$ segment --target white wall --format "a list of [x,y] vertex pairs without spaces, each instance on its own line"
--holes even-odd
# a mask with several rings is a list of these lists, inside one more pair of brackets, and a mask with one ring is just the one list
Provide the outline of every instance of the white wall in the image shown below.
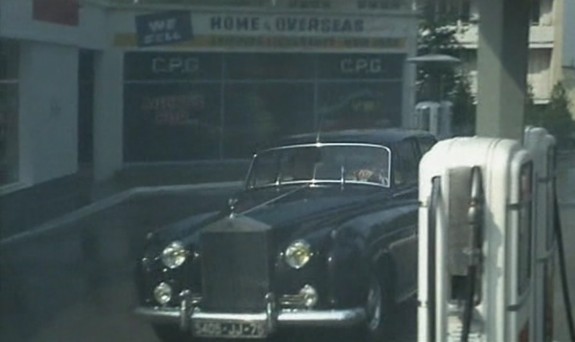
[[551,54],[552,50],[548,49],[531,49],[529,54],[528,75],[528,80],[533,88],[533,93],[535,102],[541,102],[549,99],[551,90],[551,74],[550,70],[551,62]]
[[0,36],[9,38],[49,42],[64,45],[80,46],[86,48],[99,49],[104,47],[109,42],[108,25],[105,25],[106,19],[106,11],[100,8],[85,3],[81,1],[79,12],[79,26],[70,26],[38,21],[33,19],[33,0],[0,0]]
[[95,62],[95,76],[94,125],[94,176],[96,180],[104,180],[114,175],[114,173],[122,168],[123,164],[123,51],[116,49],[109,49],[105,51],[97,54]]
[[20,59],[19,140],[21,180],[29,184],[35,184],[52,179],[72,174],[77,171],[77,118],[78,48],[26,41],[20,44]]

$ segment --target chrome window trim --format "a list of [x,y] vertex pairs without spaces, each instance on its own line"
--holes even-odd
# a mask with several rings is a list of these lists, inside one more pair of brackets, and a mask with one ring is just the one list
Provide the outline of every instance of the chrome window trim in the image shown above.
[[[279,151],[289,149],[313,147],[361,147],[378,148],[387,151],[388,155],[388,164],[387,168],[388,180],[387,185],[373,182],[346,180],[344,184],[363,184],[377,186],[383,188],[391,188],[391,173],[392,153],[390,148],[386,146],[370,143],[323,143],[320,142],[316,143],[310,143],[290,145],[265,149],[253,155],[247,175],[245,179],[245,189],[254,189],[278,186],[275,184],[269,184],[262,186],[250,186],[249,183],[257,157],[262,154],[275,151]],[[298,184],[309,184],[313,185],[318,184],[341,184],[341,180],[315,180],[311,180],[293,181],[281,182],[281,185]]]

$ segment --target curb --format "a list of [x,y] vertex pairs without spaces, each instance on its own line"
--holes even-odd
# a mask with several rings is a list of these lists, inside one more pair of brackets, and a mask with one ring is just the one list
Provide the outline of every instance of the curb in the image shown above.
[[86,217],[120,204],[135,197],[175,193],[180,193],[203,190],[214,189],[222,189],[242,186],[243,182],[234,181],[236,182],[207,183],[184,185],[177,185],[150,187],[140,187],[134,188],[121,192],[88,205],[24,232],[13,235],[0,240],[0,246],[5,246],[29,238],[39,235],[70,224]]

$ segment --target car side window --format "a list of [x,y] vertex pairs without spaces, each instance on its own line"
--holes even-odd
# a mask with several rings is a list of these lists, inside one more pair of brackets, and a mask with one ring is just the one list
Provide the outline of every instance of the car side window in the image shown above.
[[418,160],[418,152],[414,140],[409,139],[401,142],[397,145],[395,150],[396,156],[396,163],[394,179],[395,185],[402,185],[416,183],[418,179]]
[[434,144],[435,146],[436,141],[432,138],[420,138],[418,142],[419,142],[419,148],[421,155],[421,157],[433,147]]

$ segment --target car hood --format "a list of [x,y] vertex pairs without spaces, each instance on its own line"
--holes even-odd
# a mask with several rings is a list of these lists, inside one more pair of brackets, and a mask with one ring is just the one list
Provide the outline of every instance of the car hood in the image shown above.
[[389,202],[390,191],[384,188],[367,185],[325,186],[311,186],[307,184],[301,185],[285,186],[246,190],[231,199],[230,208],[226,208],[220,211],[191,217],[176,223],[156,233],[156,237],[164,244],[177,238],[187,243],[194,243],[203,229],[207,229],[218,220],[229,218],[232,211],[235,217],[245,216],[263,223],[271,227],[277,239],[282,240],[297,237],[301,237],[324,228],[337,226],[337,224],[354,217],[362,213],[385,207]]
[[300,185],[295,186],[261,189],[247,191],[238,196],[233,211],[238,215],[244,215],[267,224],[273,227],[281,227],[287,225],[292,225],[322,217],[333,217],[335,211],[338,216],[355,213],[359,210],[366,210],[370,207],[383,205],[383,199],[389,194],[385,189],[368,185],[338,186],[321,186]]

